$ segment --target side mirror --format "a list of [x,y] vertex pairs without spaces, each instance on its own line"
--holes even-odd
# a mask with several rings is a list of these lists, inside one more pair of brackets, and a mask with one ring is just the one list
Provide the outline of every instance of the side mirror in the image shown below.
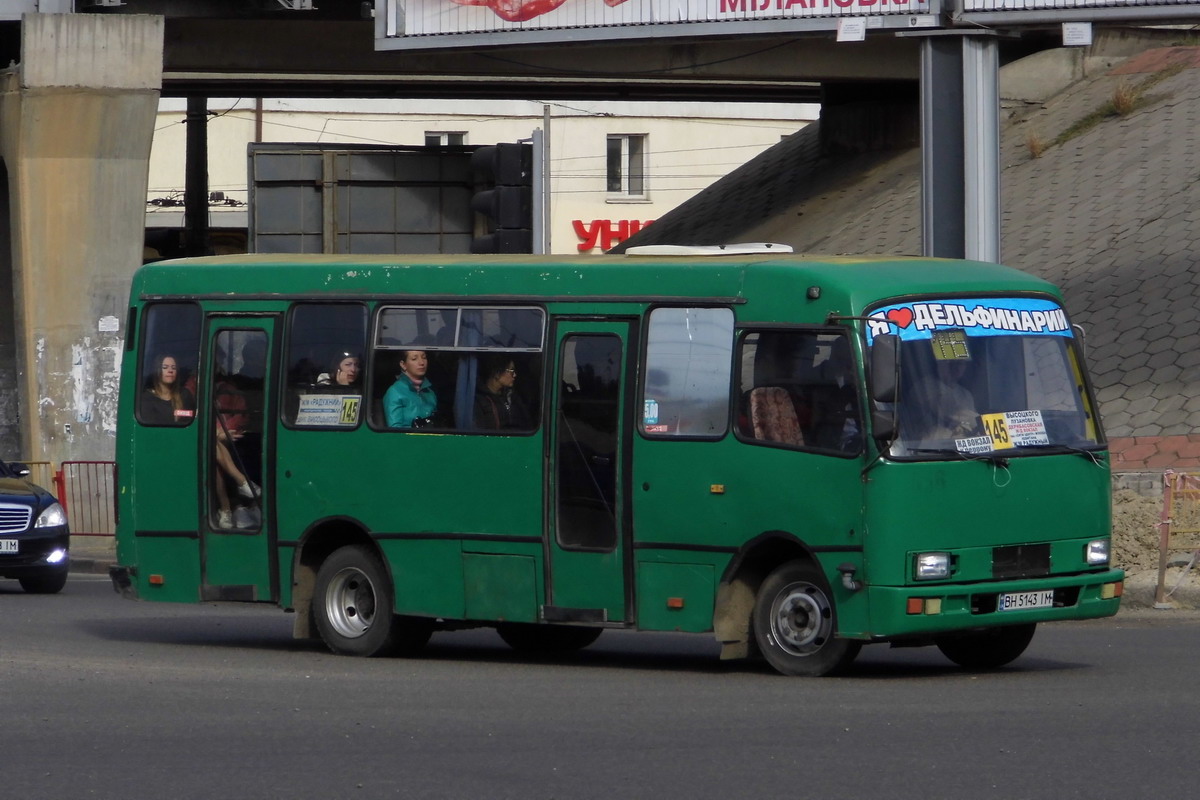
[[885,410],[875,409],[872,413],[872,431],[875,438],[882,442],[890,441],[896,436],[896,416],[892,409]]
[[31,470],[26,464],[19,462],[9,462],[8,466],[11,471],[19,477],[26,477],[31,474]]
[[899,337],[894,334],[882,334],[875,337],[871,348],[870,359],[871,396],[876,403],[895,403],[897,394],[897,383],[899,360]]

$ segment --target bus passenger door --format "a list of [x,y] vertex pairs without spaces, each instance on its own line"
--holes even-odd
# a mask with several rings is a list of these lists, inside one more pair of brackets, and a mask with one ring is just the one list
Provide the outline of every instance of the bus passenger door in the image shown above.
[[628,451],[629,363],[634,328],[627,322],[558,321],[555,330],[556,355],[552,391],[553,423],[551,427],[547,551],[548,596],[541,615],[545,622],[625,622],[630,607],[626,560],[629,551],[625,455]]
[[273,316],[238,317],[221,315],[209,318],[203,380],[198,399],[205,440],[201,456],[204,478],[200,500],[202,547],[201,553],[202,597],[209,600],[270,601],[277,596],[278,572],[274,557],[275,536],[272,515],[273,480],[268,454],[273,452],[270,421],[275,417],[272,345],[276,321]]

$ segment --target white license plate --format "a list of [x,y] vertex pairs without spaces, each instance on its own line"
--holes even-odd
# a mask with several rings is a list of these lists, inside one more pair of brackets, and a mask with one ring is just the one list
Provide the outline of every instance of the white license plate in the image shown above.
[[1054,604],[1054,593],[1052,589],[1042,591],[1010,593],[1000,594],[997,609],[1001,611],[1008,611],[1045,608],[1051,608]]
[[19,553],[19,542],[15,539],[0,539],[0,554],[13,553]]

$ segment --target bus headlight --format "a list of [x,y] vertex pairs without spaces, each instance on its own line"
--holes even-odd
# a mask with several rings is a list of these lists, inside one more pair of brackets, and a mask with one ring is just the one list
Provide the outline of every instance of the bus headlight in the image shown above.
[[34,526],[35,528],[60,527],[67,524],[65,513],[59,503],[55,502],[46,508],[38,517]]
[[916,555],[914,566],[914,580],[931,580],[948,578],[950,576],[951,558],[949,553],[941,552],[934,552],[930,553],[920,553]]
[[1088,565],[1104,565],[1109,563],[1110,557],[1110,539],[1099,539],[1088,542],[1085,548],[1085,560]]

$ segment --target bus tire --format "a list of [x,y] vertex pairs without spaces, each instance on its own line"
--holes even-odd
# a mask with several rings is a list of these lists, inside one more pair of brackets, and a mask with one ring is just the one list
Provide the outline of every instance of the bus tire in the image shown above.
[[759,650],[770,665],[783,675],[816,677],[834,673],[848,666],[857,655],[861,647],[861,642],[835,637],[836,617],[828,585],[822,572],[810,561],[796,560],[779,566],[764,580],[757,594],[752,615],[752,626]]
[[1006,665],[1020,656],[1030,644],[1036,629],[1036,622],[1027,624],[997,627],[963,633],[943,635],[935,640],[936,647],[950,660],[963,668],[975,670],[990,670]]
[[503,623],[497,626],[497,631],[503,641],[514,650],[528,654],[551,655],[572,652],[585,648],[596,641],[602,632],[603,628],[521,623]]
[[375,554],[363,546],[345,546],[332,553],[318,570],[314,591],[313,612],[318,633],[328,648],[336,654],[370,657],[390,654],[397,646],[397,630],[393,613],[393,589],[383,565]]

